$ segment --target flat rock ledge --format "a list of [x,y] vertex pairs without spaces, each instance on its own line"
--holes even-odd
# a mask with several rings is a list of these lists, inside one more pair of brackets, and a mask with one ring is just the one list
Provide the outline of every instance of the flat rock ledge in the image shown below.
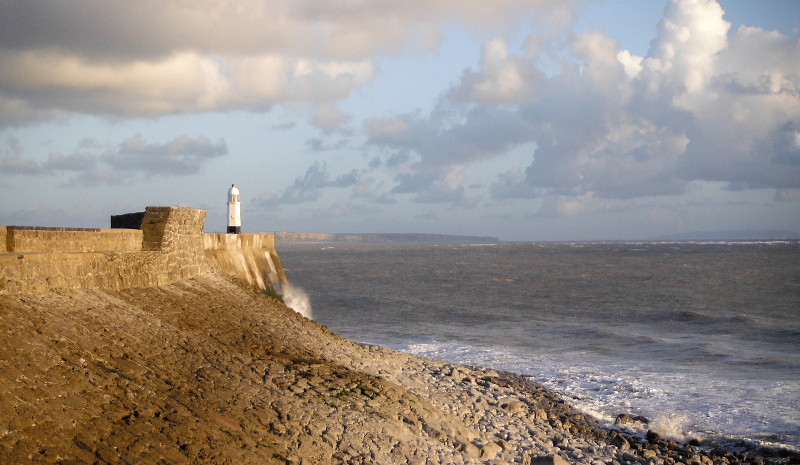
[[798,463],[797,457],[779,453],[744,454],[678,444],[651,433],[646,439],[607,429],[544,388],[516,375],[421,358],[379,347],[351,343],[250,287],[213,273],[162,287],[121,290],[73,290],[0,297],[0,380],[4,393],[0,398],[0,463],[125,464],[335,464],[716,465]]

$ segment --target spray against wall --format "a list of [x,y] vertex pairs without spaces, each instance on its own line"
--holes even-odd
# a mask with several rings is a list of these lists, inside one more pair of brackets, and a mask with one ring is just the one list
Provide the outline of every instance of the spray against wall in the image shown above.
[[287,283],[282,286],[284,303],[298,313],[309,319],[313,319],[312,309],[311,307],[309,295],[301,288]]

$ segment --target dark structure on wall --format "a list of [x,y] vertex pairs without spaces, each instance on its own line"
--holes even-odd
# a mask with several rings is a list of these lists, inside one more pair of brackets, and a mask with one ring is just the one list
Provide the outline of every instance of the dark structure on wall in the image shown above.
[[140,229],[146,212],[136,212],[134,213],[130,213],[111,216],[111,229]]

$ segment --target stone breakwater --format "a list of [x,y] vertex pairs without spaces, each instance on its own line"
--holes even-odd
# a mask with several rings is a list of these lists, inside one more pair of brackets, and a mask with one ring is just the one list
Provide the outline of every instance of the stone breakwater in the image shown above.
[[157,286],[208,273],[212,269],[235,277],[261,289],[279,286],[286,281],[274,244],[274,236],[265,234],[203,234],[206,210],[172,207],[149,207],[143,212],[111,216],[112,229],[51,228],[8,226],[0,227],[0,294],[27,293],[61,289],[91,288],[114,289]]
[[353,344],[247,285],[217,272],[156,287],[116,289],[63,289],[33,294],[0,294],[0,386],[0,463],[341,464],[468,464],[717,465],[764,462],[764,458],[682,445],[650,435],[648,440],[607,430],[549,391],[518,376],[421,358],[379,347]]

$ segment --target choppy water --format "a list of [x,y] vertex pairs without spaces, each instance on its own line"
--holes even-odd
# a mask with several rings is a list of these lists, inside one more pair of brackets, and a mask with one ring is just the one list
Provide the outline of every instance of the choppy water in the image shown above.
[[278,245],[279,253],[290,281],[308,292],[315,319],[350,340],[378,344],[426,356],[520,373],[563,393],[573,404],[610,423],[619,412],[643,415],[651,419],[650,428],[674,437],[742,438],[800,448],[800,243],[773,242],[769,243],[656,243],[504,244],[480,246],[405,245],[401,246]]

